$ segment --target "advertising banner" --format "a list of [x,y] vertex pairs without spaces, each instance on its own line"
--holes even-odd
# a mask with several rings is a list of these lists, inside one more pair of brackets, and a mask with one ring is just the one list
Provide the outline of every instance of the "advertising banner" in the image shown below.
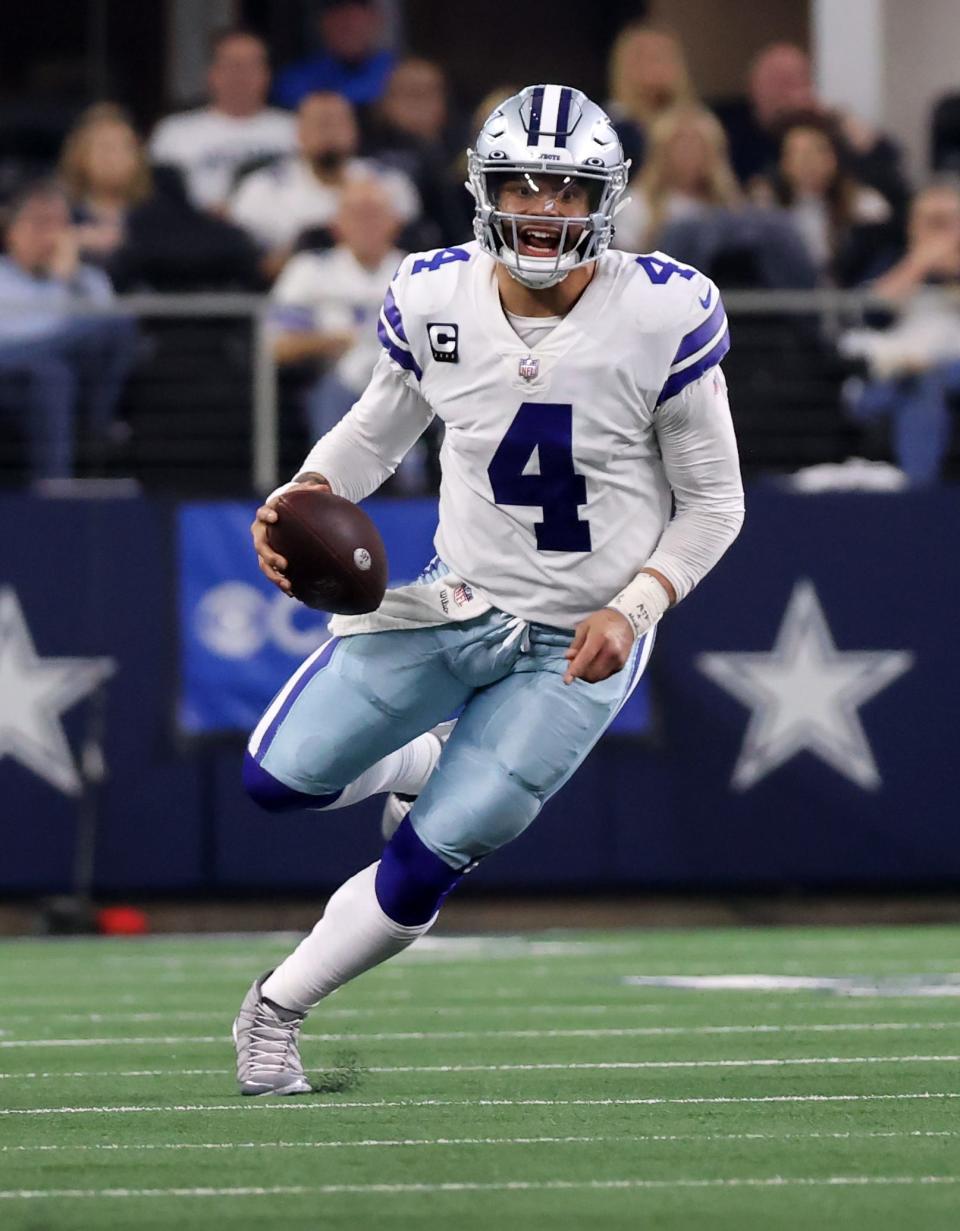
[[[607,738],[522,837],[479,867],[463,890],[592,888],[753,889],[956,886],[960,883],[958,712],[960,657],[955,648],[955,597],[960,591],[960,491],[797,496],[766,482],[749,489],[745,529],[720,566],[662,622],[649,670],[659,718],[651,740]],[[254,503],[174,505],[150,498],[46,500],[18,493],[0,499],[11,532],[0,549],[0,886],[12,893],[56,893],[72,883],[79,811],[97,815],[95,881],[98,892],[321,892],[378,855],[380,799],[338,812],[267,819],[243,793],[240,780],[241,742],[274,692],[324,634],[325,619],[276,592],[258,573],[248,539]],[[433,502],[371,501],[393,568],[392,582],[412,579],[432,554]]]

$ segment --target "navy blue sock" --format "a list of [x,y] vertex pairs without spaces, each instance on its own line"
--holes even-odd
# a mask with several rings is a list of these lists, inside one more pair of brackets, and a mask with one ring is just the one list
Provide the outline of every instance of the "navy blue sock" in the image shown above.
[[437,911],[448,893],[460,880],[467,868],[454,869],[425,845],[418,836],[408,816],[402,822],[384,848],[376,875],[375,890],[380,907],[391,920],[403,926],[417,926],[427,923]]

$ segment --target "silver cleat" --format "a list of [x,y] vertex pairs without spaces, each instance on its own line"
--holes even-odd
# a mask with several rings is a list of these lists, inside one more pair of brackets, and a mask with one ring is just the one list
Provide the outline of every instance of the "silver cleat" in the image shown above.
[[237,1058],[237,1079],[243,1095],[291,1095],[311,1092],[312,1088],[304,1072],[298,1046],[299,1034],[305,1015],[270,1004],[262,997],[261,986],[271,971],[256,980],[245,996],[232,1029]]
[[[388,841],[411,810],[418,796],[392,792],[387,795],[381,818],[381,832],[384,840]],[[439,750],[441,754],[456,724],[457,719],[442,722],[427,732],[436,738],[440,746]]]

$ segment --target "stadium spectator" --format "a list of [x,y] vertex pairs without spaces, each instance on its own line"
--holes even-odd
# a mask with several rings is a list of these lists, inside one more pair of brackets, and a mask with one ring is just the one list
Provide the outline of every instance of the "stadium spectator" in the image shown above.
[[[306,419],[312,440],[324,435],[343,417],[364,390],[382,350],[378,335],[378,316],[387,289],[404,253],[395,245],[402,222],[384,185],[373,179],[356,179],[344,187],[331,227],[337,246],[320,252],[299,252],[288,262],[273,289],[271,317],[274,355],[280,367],[322,366],[320,377],[312,379],[305,398]],[[424,452],[415,448],[403,461],[397,475],[399,487],[407,491],[421,490],[424,483]]]
[[[363,149],[384,166],[401,171],[413,181],[419,193],[425,215],[434,223],[436,234],[426,247],[462,241],[464,237],[458,224],[460,212],[450,198],[451,189],[445,180],[450,161],[463,149],[462,135],[450,121],[446,78],[440,66],[429,60],[412,56],[399,62],[392,72],[383,99],[372,111]],[[463,193],[462,180],[453,191]]]
[[691,104],[681,104],[657,116],[649,127],[647,157],[642,169],[630,185],[628,201],[616,218],[616,245],[628,250],[644,252],[659,248],[663,229],[668,223],[687,218],[703,219],[717,209],[734,207],[740,199],[740,192],[728,160],[724,129],[707,108]]
[[193,209],[183,194],[182,184],[176,172],[151,171],[144,147],[126,114],[113,104],[97,104],[82,115],[65,142],[59,169],[73,208],[81,257],[106,269],[117,291],[139,287],[163,290],[191,289],[256,285],[256,251],[240,229]]
[[386,135],[411,138],[429,147],[444,146],[449,118],[447,82],[442,68],[433,61],[418,57],[409,57],[399,62],[391,72],[384,95],[377,108],[377,117]]
[[295,110],[307,95],[319,92],[333,92],[341,94],[356,106],[365,106],[375,102],[383,95],[394,60],[393,53],[381,47],[383,19],[375,0],[325,0],[318,12],[318,27],[322,51],[281,70],[277,75],[273,99],[281,106]]
[[183,175],[189,198],[197,207],[222,213],[238,173],[253,162],[291,153],[296,148],[295,120],[288,112],[266,106],[270,77],[267,47],[259,36],[242,28],[231,28],[219,34],[212,42],[207,77],[210,105],[163,118],[157,125],[149,142],[152,161],[177,167]]
[[74,473],[75,419],[82,406],[92,437],[100,451],[123,436],[123,426],[115,417],[117,401],[134,356],[135,332],[132,321],[118,315],[70,315],[73,310],[109,305],[114,293],[104,272],[80,261],[78,236],[71,225],[69,206],[63,191],[51,182],[38,182],[24,189],[8,211],[4,252],[0,264],[0,410],[18,415],[27,440],[30,472],[33,478],[64,478]]
[[777,205],[785,211],[801,238],[822,282],[853,286],[875,273],[892,241],[892,209],[881,194],[859,182],[844,166],[844,150],[831,121],[814,112],[797,116],[788,123],[781,140],[777,169],[768,179],[755,181],[753,195],[758,204]]
[[377,334],[377,319],[384,295],[404,254],[395,246],[401,223],[386,189],[375,180],[357,179],[345,186],[330,228],[338,242],[326,251],[297,253],[286,266],[272,291],[275,360],[282,366],[320,360],[327,368],[308,396],[308,420],[313,439],[319,438],[340,420],[366,386],[381,349]]
[[872,290],[900,312],[891,328],[852,331],[841,340],[841,352],[848,358],[859,358],[866,364],[869,380],[848,380],[844,393],[852,416],[864,423],[890,419],[895,460],[914,485],[923,486],[935,483],[950,441],[950,412],[960,394],[960,306],[956,297],[944,295],[944,287],[960,292],[960,183],[947,180],[934,183],[915,197],[910,210],[908,247],[904,257],[873,284]]
[[299,237],[307,230],[328,226],[336,212],[341,194],[347,182],[361,178],[380,178],[400,218],[405,224],[420,216],[420,201],[415,187],[406,175],[358,157],[359,131],[353,107],[345,98],[330,92],[310,94],[301,103],[298,114],[299,154],[252,173],[242,180],[230,201],[229,215],[250,234],[265,253],[264,269],[274,277],[289,257]]
[[632,160],[633,168],[639,168],[644,158],[648,127],[660,113],[678,104],[693,104],[696,99],[682,46],[674,35],[647,25],[640,20],[627,24],[618,34],[611,49],[608,65],[610,97],[606,106],[623,145],[625,157]]
[[816,95],[809,56],[801,47],[786,43],[775,43],[761,50],[752,62],[748,79],[748,97],[719,103],[715,109],[727,131],[733,168],[742,184],[749,187],[753,178],[770,171],[777,160],[785,122],[798,113],[818,113],[823,119],[832,121],[849,169],[860,181],[881,193],[888,201],[897,216],[901,216],[910,192],[900,165],[899,149],[893,141],[851,113],[831,107]]

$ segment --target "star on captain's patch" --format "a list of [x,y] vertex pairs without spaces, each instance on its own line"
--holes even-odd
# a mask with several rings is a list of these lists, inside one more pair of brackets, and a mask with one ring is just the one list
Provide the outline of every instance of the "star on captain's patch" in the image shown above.
[[864,790],[878,789],[881,778],[857,710],[913,666],[914,656],[908,651],[838,651],[813,585],[808,579],[796,583],[772,648],[769,652],[716,652],[699,655],[696,665],[704,674],[753,710],[730,784],[736,790],[746,790],[802,751],[809,751]]
[[78,795],[82,789],[82,782],[60,717],[78,701],[89,694],[104,680],[114,673],[117,664],[112,658],[39,657],[15,591],[6,587],[0,590],[0,761],[8,755],[66,795]]

